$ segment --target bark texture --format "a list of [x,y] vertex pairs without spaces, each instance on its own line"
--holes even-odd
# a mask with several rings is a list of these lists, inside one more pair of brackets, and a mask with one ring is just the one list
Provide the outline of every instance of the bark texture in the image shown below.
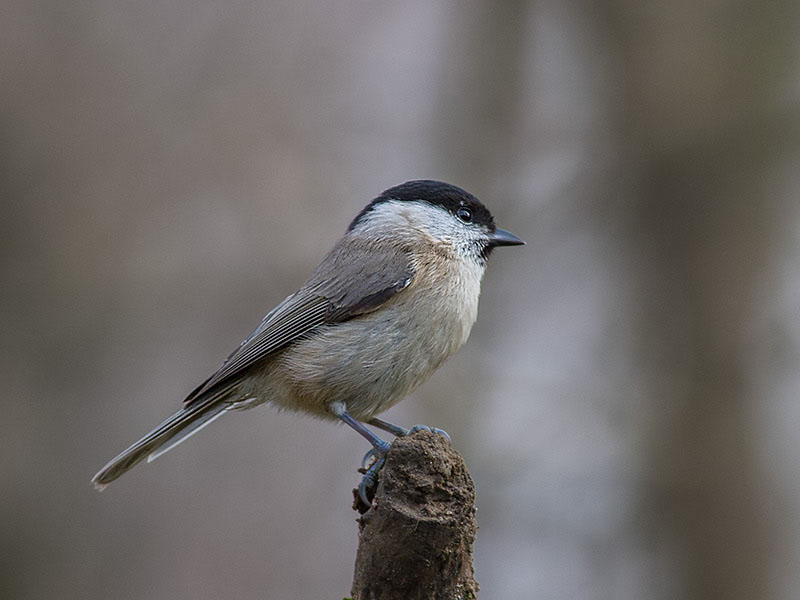
[[423,431],[395,441],[387,457],[372,505],[359,519],[359,540],[352,591],[353,600],[411,600],[418,599],[465,600],[477,598],[478,585],[473,576],[472,547],[476,533],[474,484],[461,457],[442,436]]

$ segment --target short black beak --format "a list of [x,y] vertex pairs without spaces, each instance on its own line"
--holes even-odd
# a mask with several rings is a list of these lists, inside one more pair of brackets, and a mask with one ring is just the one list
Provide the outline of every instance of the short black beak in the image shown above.
[[499,246],[505,246],[524,245],[525,242],[510,232],[499,228],[497,228],[490,238],[490,244],[492,247]]

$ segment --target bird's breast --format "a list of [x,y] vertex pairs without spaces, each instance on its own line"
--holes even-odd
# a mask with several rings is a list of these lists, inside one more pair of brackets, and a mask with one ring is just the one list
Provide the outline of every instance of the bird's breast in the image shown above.
[[273,372],[286,382],[286,389],[293,391],[278,404],[286,403],[288,407],[324,414],[331,402],[344,402],[354,418],[367,419],[387,409],[427,379],[435,369],[465,342],[477,315],[482,269],[458,269],[458,265],[447,265],[448,271],[439,270],[427,271],[428,265],[419,265],[412,284],[376,310],[347,321],[323,326],[283,351]]

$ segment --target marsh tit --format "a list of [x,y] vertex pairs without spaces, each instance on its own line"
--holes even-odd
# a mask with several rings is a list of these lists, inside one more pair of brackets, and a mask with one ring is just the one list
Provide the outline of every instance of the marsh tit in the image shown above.
[[376,461],[359,490],[364,501],[389,444],[374,434],[365,423],[400,436],[410,431],[376,418],[425,381],[446,359],[464,344],[476,319],[482,277],[492,248],[524,244],[517,236],[496,227],[491,213],[475,196],[453,185],[430,180],[417,180],[388,189],[372,201],[355,217],[344,234],[300,289],[275,307],[215,372],[186,397],[183,408],[109,462],[91,481],[100,490],[145,458],[152,461],[226,413],[264,403],[346,423],[369,441]]

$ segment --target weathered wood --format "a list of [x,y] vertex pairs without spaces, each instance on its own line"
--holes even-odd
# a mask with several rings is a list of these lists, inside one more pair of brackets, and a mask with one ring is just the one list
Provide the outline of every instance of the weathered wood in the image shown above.
[[472,547],[476,533],[474,485],[462,458],[441,435],[420,431],[410,436],[397,439],[387,456],[372,505],[359,519],[359,540],[352,591],[353,600],[467,600],[477,598],[478,585],[473,576]]

